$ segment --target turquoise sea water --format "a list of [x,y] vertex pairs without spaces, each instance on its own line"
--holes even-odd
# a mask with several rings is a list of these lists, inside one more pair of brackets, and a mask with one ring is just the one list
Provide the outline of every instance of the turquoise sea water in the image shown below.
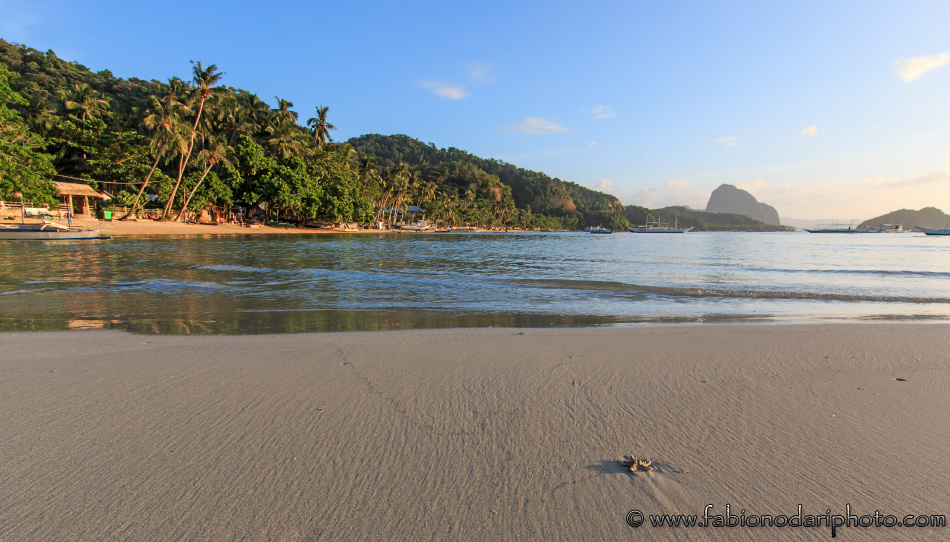
[[640,323],[719,322],[950,321],[950,238],[927,237],[921,234],[691,233],[679,235],[617,234],[609,235],[578,233],[443,234],[372,234],[123,238],[88,242],[0,242],[0,330],[109,328],[148,333],[256,333],[493,326],[579,326]]

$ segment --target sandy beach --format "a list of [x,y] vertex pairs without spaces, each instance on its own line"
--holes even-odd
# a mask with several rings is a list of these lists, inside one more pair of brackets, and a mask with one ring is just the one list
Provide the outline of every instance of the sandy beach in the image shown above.
[[[647,514],[716,514],[773,515],[844,514],[848,503],[856,516],[950,513],[950,377],[950,338],[944,325],[712,326],[611,329],[477,329],[253,336],[144,336],[105,331],[3,334],[0,385],[0,540],[40,540],[821,540],[832,535],[827,527],[715,528],[630,527],[624,520],[631,509]],[[946,540],[949,528],[838,528],[841,540]],[[650,457],[656,470],[631,474],[615,461],[627,453]]]
[[239,226],[235,224],[223,223],[216,226],[212,225],[167,221],[158,221],[147,219],[141,219],[133,221],[122,221],[118,220],[104,221],[86,219],[82,220],[74,220],[72,224],[85,229],[93,229],[104,228],[101,235],[124,236],[186,235],[244,235],[267,234],[318,233],[342,232],[343,230],[327,230],[312,228],[289,228],[258,225],[251,227]]
[[[144,218],[126,221],[118,220],[100,220],[82,217],[73,219],[71,223],[72,227],[90,230],[103,228],[102,235],[115,236],[171,236],[194,235],[248,235],[271,234],[308,234],[331,233],[355,233],[344,228],[276,227],[257,224],[246,226],[223,222],[217,225],[168,221],[160,221]],[[3,224],[12,225],[20,221],[19,216],[9,211],[0,214]],[[360,229],[364,233],[397,233],[404,234],[433,232],[418,232],[395,229],[388,230],[368,229]],[[65,226],[68,222],[64,219],[53,219],[52,221]],[[40,219],[27,219],[26,222],[38,222]]]

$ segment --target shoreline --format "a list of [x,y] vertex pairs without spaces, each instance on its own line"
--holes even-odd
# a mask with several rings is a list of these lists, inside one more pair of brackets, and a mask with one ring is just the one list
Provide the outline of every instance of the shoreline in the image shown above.
[[[103,228],[102,235],[122,237],[127,236],[174,236],[197,235],[250,235],[273,234],[335,234],[346,233],[403,234],[436,233],[432,231],[361,229],[355,230],[344,228],[290,228],[261,225],[240,226],[235,224],[223,223],[215,225],[141,219],[125,221],[115,220],[106,221],[89,218],[72,219],[72,227],[92,230]],[[2,220],[2,224],[14,224],[19,222],[19,216],[14,220]],[[487,233],[504,233],[504,230],[482,230]],[[531,230],[516,230],[509,229],[507,233],[528,232]],[[66,225],[65,219],[52,219],[59,224]],[[41,219],[27,219],[27,222],[35,222]]]
[[[0,539],[231,539],[266,540],[417,539],[568,540],[642,538],[731,541],[737,537],[798,540],[808,536],[793,528],[681,529],[627,526],[624,515],[636,508],[647,514],[702,514],[707,503],[718,513],[793,514],[801,503],[805,514],[844,514],[846,503],[858,514],[945,514],[949,513],[950,383],[950,341],[944,324],[840,324],[836,325],[699,325],[622,328],[492,328],[234,336],[145,336],[113,331],[6,333],[0,369],[4,484],[0,485]],[[917,529],[840,528],[847,540],[943,540],[946,528]],[[630,454],[652,458],[657,471],[629,474],[615,460]],[[816,540],[829,536],[830,529],[807,529]]]

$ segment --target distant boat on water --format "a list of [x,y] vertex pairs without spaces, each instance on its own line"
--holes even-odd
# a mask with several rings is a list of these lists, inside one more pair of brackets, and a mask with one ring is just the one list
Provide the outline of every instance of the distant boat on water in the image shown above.
[[930,236],[950,236],[950,215],[948,215],[947,225],[946,229],[942,229],[924,228],[916,225],[917,229]]
[[837,222],[830,224],[823,225],[819,223],[815,229],[805,229],[806,232],[811,233],[843,233],[847,234],[858,233],[881,233],[883,230],[870,228],[863,224],[855,228],[852,221],[847,227],[840,226]]
[[693,227],[679,228],[678,225],[678,219],[675,220],[673,226],[667,225],[664,226],[659,220],[651,220],[652,216],[648,215],[648,218],[645,224],[630,229],[629,231],[633,233],[685,233],[690,231]]
[[866,224],[862,224],[855,228],[852,222],[847,228],[840,226],[836,223],[831,225],[825,225],[824,227],[820,224],[814,229],[805,229],[806,232],[813,233],[907,233],[909,230],[904,229],[902,224],[882,224],[876,228],[871,227]]
[[600,226],[592,226],[587,229],[588,233],[597,234],[613,234],[613,229],[604,228]]
[[904,229],[902,223],[900,224],[883,224],[879,227],[882,233],[907,233],[911,230]]

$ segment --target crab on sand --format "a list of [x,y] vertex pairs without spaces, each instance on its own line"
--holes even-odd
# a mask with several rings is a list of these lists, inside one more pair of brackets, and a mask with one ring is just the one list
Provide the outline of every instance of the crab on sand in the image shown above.
[[624,456],[618,461],[621,465],[628,468],[630,472],[634,472],[638,470],[649,471],[653,471],[652,460],[639,459],[632,455]]

